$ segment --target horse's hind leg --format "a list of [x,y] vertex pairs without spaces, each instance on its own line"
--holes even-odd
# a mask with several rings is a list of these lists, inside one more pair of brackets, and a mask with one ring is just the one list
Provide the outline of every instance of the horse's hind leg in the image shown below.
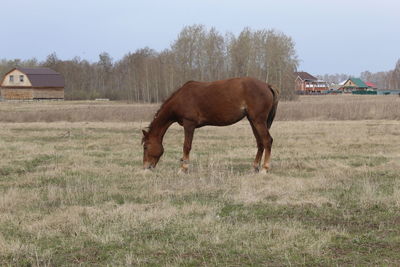
[[259,135],[256,128],[251,120],[249,120],[254,135],[256,139],[257,144],[257,148],[258,148],[257,152],[253,165],[255,171],[258,172],[260,167],[260,164],[264,150],[264,148],[262,140]]
[[254,123],[254,127],[255,127],[262,141],[265,151],[264,161],[263,166],[263,170],[267,171],[268,170],[270,169],[270,162],[272,143],[273,143],[273,139],[270,134],[265,121],[255,121]]

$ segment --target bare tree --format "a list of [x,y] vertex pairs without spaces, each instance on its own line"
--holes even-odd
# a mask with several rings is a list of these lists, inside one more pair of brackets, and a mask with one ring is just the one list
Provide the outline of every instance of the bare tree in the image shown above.
[[389,88],[392,89],[400,89],[400,58],[397,62],[395,67],[390,76],[390,84]]

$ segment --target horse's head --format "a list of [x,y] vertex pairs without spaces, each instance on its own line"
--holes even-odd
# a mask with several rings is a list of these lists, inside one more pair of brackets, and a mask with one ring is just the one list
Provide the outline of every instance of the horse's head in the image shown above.
[[149,136],[148,132],[144,130],[142,130],[143,134],[142,142],[144,151],[143,160],[143,168],[146,169],[150,169],[155,168],[158,162],[164,151],[162,144],[157,138]]

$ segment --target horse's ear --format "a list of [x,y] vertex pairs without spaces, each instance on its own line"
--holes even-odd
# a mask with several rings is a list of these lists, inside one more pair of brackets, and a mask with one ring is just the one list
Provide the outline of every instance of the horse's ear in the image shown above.
[[142,130],[143,135],[145,138],[148,134],[149,133],[144,130]]

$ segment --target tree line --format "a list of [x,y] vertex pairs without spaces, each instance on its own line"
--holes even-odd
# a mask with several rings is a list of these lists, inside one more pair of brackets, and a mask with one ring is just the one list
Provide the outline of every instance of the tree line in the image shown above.
[[214,28],[208,29],[203,25],[193,25],[184,27],[170,47],[162,51],[157,51],[147,47],[128,53],[119,60],[114,61],[112,57],[106,52],[101,53],[97,62],[92,62],[76,57],[70,60],[60,60],[55,53],[49,55],[45,61],[40,62],[36,59],[24,60],[8,60],[4,59],[0,61],[0,74],[3,75],[12,68],[17,66],[26,67],[42,66],[51,68],[63,75],[66,81],[65,93],[66,99],[77,100],[84,99],[107,98],[114,100],[126,100],[134,102],[158,102],[162,101],[175,90],[189,80],[210,81],[242,76],[251,76],[267,82],[280,89],[283,99],[291,99],[295,98],[294,85],[294,74],[298,65],[298,61],[293,40],[283,33],[273,30],[253,30],[245,27],[238,35],[231,33],[222,34]]
[[[278,31],[265,29],[261,30],[253,30],[245,27],[238,35],[229,32],[222,34],[214,28],[208,29],[203,25],[191,25],[183,28],[169,48],[159,51],[146,47],[126,54],[120,60],[115,60],[106,52],[101,53],[97,62],[93,62],[77,57],[70,60],[60,60],[55,53],[50,54],[45,61],[39,61],[35,58],[27,60],[0,60],[0,73],[1,77],[13,67],[35,67],[42,66],[51,68],[61,73],[66,80],[65,95],[66,99],[75,100],[82,100],[100,98],[108,98],[112,100],[126,100],[132,102],[160,102],[167,98],[172,92],[189,80],[209,81],[242,76],[251,76],[267,82],[280,89],[283,99],[294,99],[296,95],[294,89],[294,73],[297,69],[299,62],[292,38]],[[373,73],[366,71],[360,74],[361,79],[376,83],[380,89],[400,89],[400,58],[392,71]],[[317,77],[330,83],[338,83],[348,78],[347,74],[317,75]]]

